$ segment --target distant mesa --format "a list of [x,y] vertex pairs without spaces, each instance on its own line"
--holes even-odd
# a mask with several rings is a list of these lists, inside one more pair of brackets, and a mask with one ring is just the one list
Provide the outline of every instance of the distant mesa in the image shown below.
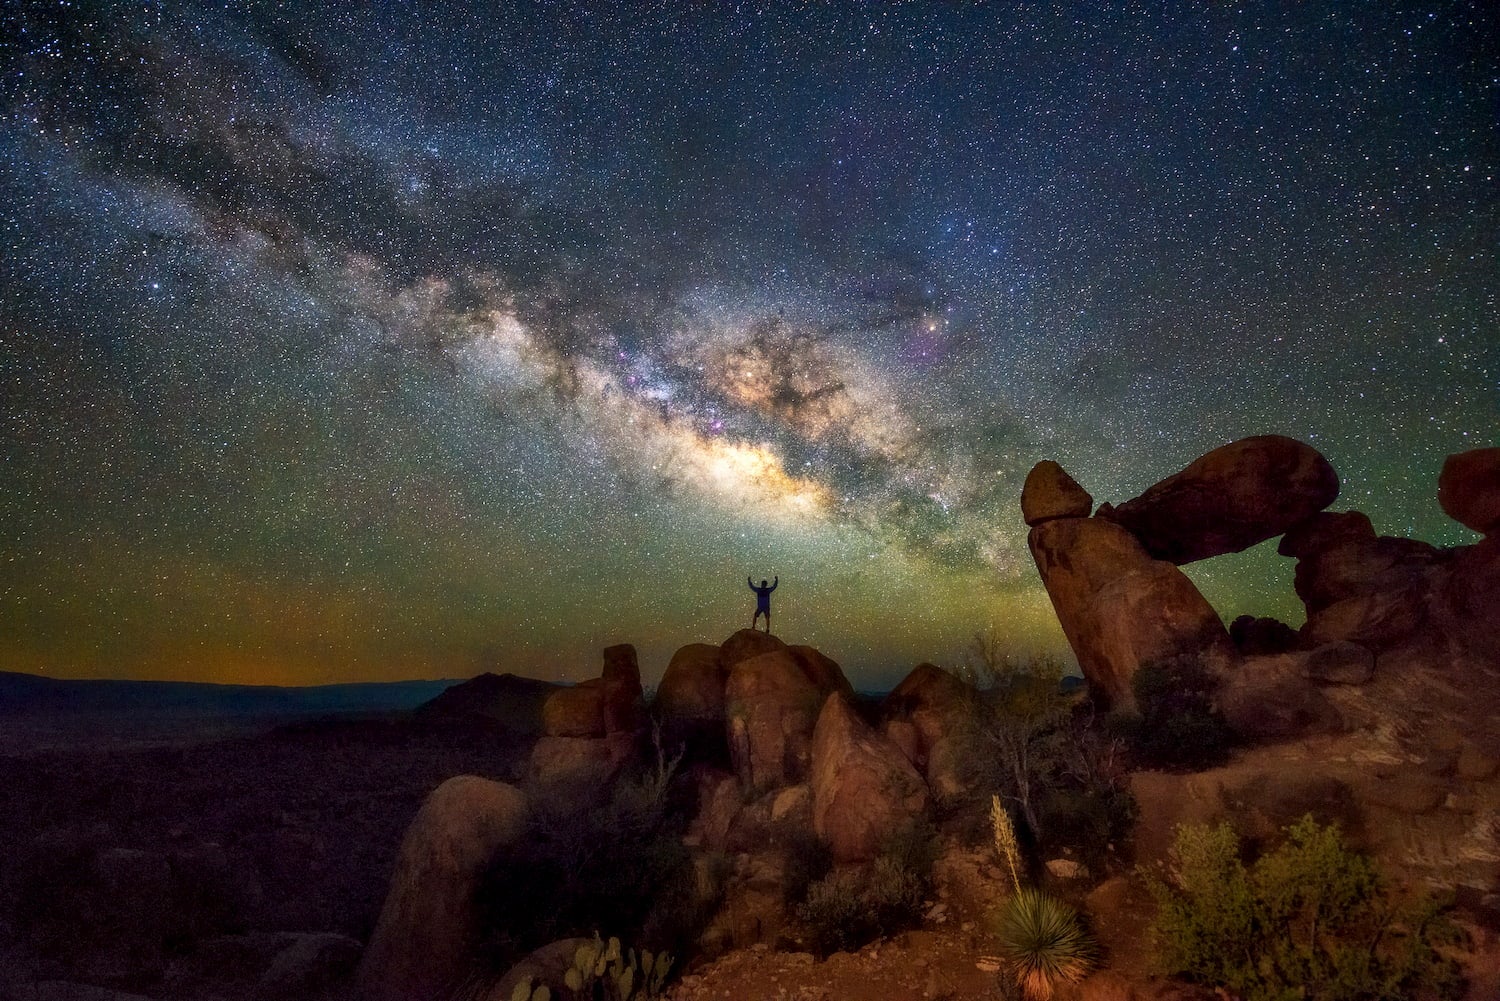
[[534,736],[542,732],[542,708],[547,699],[562,686],[546,681],[510,674],[485,673],[453,686],[417,708],[416,715],[420,718],[482,718],[498,722],[517,736]]

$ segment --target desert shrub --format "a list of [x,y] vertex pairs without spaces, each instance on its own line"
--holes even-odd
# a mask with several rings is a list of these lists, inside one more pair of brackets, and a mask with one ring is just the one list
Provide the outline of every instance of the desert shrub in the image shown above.
[[922,921],[936,855],[936,833],[929,823],[919,821],[897,830],[883,843],[881,853],[869,867],[838,869],[807,885],[805,897],[796,914],[805,927],[811,947],[822,954],[851,949],[917,925]]
[[1233,746],[1233,733],[1216,707],[1218,680],[1198,658],[1178,657],[1141,666],[1131,681],[1138,714],[1121,718],[1120,731],[1138,764],[1144,767],[1194,771],[1214,767],[1226,761]]
[[1180,828],[1165,878],[1149,881],[1159,912],[1153,927],[1158,959],[1165,972],[1230,991],[1248,1001],[1270,1001],[1306,997],[1342,1001],[1360,999],[1388,1001],[1415,997],[1419,987],[1435,998],[1459,997],[1461,984],[1456,965],[1437,950],[1457,934],[1432,897],[1403,902],[1385,886],[1371,860],[1349,849],[1336,827],[1321,827],[1310,815],[1286,829],[1286,842],[1247,867],[1241,857],[1241,843],[1227,824]]
[[827,876],[832,868],[833,860],[831,849],[827,842],[808,829],[797,827],[787,829],[779,834],[778,840],[785,852],[783,875],[783,900],[791,905],[806,900],[811,885]]
[[1127,788],[1121,738],[1104,727],[1090,704],[1066,689],[1061,661],[1054,657],[1018,658],[1004,651],[993,632],[976,635],[967,662],[958,672],[978,688],[977,731],[992,754],[987,757],[988,768],[975,790],[981,795],[970,817],[974,834],[987,833],[985,808],[992,793],[999,795],[1016,811],[1019,841],[1032,856],[1051,857],[1071,850],[1100,872],[1111,849],[1127,840],[1135,815],[1135,803]]
[[1031,1001],[1048,1001],[1060,985],[1079,982],[1094,966],[1097,950],[1093,939],[1071,907],[1045,892],[1030,887],[1020,889],[1009,898],[999,917],[997,939],[1009,963],[1009,969],[1024,997]]

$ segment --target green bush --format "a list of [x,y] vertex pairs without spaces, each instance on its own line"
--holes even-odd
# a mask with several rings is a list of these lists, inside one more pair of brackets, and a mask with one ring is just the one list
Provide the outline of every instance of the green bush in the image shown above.
[[1234,742],[1232,731],[1216,707],[1218,680],[1197,658],[1180,657],[1141,666],[1132,680],[1138,715],[1123,718],[1120,723],[1122,735],[1139,765],[1151,768],[1195,771],[1214,767],[1226,761]]
[[1437,950],[1457,934],[1431,898],[1404,903],[1385,887],[1371,860],[1348,849],[1336,827],[1321,827],[1310,815],[1286,829],[1286,842],[1248,867],[1241,859],[1241,844],[1227,824],[1180,828],[1165,880],[1153,879],[1150,886],[1159,908],[1153,931],[1163,972],[1229,990],[1246,1001],[1284,1001],[1304,997],[1342,1001],[1392,1001],[1416,997],[1419,986],[1435,998],[1459,997],[1461,984],[1456,965]]
[[1097,954],[1096,945],[1072,908],[1056,898],[1034,888],[1022,888],[1011,896],[1000,916],[998,940],[1019,988],[1027,1001],[1048,1001],[1060,984],[1080,982],[1094,966]]
[[917,822],[892,834],[883,845],[881,855],[868,867],[838,869],[808,885],[805,898],[796,912],[806,931],[811,948],[822,954],[855,949],[867,943],[920,924],[931,883],[931,870],[936,857],[936,833],[929,823]]

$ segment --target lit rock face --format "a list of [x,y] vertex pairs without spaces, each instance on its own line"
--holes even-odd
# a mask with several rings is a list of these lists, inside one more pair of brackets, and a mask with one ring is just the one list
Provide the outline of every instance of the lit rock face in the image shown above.
[[1151,556],[1179,565],[1243,549],[1281,534],[1331,503],[1339,493],[1339,478],[1325,458],[1310,446],[1282,436],[1260,436],[1243,439],[1210,451],[1179,472],[1157,483],[1138,497],[1113,508],[1103,505],[1096,516],[1113,520],[1135,535]]
[[1438,499],[1441,507],[1452,519],[1488,536],[1500,529],[1500,447],[1473,450],[1448,456],[1439,477]]
[[881,707],[882,733],[896,745],[925,777],[930,792],[939,799],[959,797],[969,790],[971,766],[980,752],[974,716],[978,695],[970,685],[935,665],[925,663],[919,665],[888,694]]
[[925,813],[929,799],[924,781],[899,748],[864,722],[842,696],[830,695],[818,716],[812,743],[811,789],[813,830],[828,843],[836,862],[864,861],[876,857],[885,838]]
[[725,688],[729,671],[723,663],[720,647],[711,644],[695,643],[680,648],[672,657],[657,689],[654,708],[665,729],[672,731],[680,728],[705,724],[722,724],[725,716]]
[[1056,461],[1044,460],[1035,465],[1026,478],[1021,497],[1022,514],[1027,525],[1033,527],[1045,521],[1063,517],[1088,517],[1092,510],[1093,499]]
[[806,778],[813,728],[827,691],[820,689],[790,652],[783,648],[741,661],[732,668],[726,688],[726,722],[728,742],[735,773],[744,789],[758,791],[797,783]]
[[526,797],[514,787],[475,776],[458,776],[443,783],[428,798],[405,833],[380,918],[358,970],[362,996],[370,1001],[407,1001],[414,998],[445,998],[471,974],[481,927],[474,897],[481,877],[497,850],[516,841],[525,832],[528,809]]
[[1132,679],[1142,665],[1187,656],[1200,658],[1216,668],[1234,660],[1234,651],[1222,621],[1194,585],[1173,563],[1154,559],[1131,533],[1115,522],[1099,518],[1064,518],[1045,522],[1032,529],[1028,539],[1031,552],[1065,634],[1094,693],[1116,709],[1133,706]]

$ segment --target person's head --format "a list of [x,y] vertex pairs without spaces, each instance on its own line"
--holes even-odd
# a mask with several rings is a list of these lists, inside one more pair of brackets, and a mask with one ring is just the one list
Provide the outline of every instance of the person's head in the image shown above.
[[768,586],[768,582],[766,579],[762,579],[760,587],[764,587]]

